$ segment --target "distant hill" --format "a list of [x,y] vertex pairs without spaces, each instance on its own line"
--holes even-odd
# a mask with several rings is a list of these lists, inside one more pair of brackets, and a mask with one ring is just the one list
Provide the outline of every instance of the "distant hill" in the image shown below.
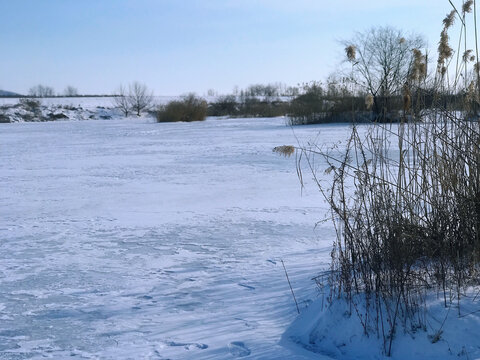
[[0,96],[20,96],[22,95],[12,92],[8,91],[0,90]]

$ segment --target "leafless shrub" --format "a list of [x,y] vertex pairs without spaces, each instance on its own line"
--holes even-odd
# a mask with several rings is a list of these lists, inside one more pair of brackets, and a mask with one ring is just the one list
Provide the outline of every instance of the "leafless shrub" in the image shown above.
[[169,102],[167,105],[160,107],[157,113],[157,122],[178,122],[182,121],[187,122],[204,120],[206,118],[208,105],[204,99],[198,97],[193,94],[189,94],[182,99]]
[[131,106],[128,94],[124,86],[120,85],[118,89],[115,92],[115,94],[113,98],[113,102],[114,106],[120,110],[125,117],[129,115],[131,110]]

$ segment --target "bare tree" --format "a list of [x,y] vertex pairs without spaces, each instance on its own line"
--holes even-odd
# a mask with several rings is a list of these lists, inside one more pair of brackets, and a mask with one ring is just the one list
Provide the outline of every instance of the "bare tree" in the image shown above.
[[132,109],[136,112],[137,116],[140,116],[141,112],[151,107],[153,100],[152,94],[145,85],[138,82],[135,82],[129,85],[129,91],[128,100]]
[[113,99],[114,106],[120,110],[126,118],[131,112],[135,112],[139,117],[141,114],[141,112],[150,108],[153,102],[153,98],[152,94],[145,85],[138,82],[134,82],[128,86],[128,90],[122,85],[119,86],[115,92]]
[[64,96],[71,97],[78,96],[78,92],[77,88],[76,88],[72,86],[67,86],[64,91]]
[[388,27],[375,27],[365,32],[359,32],[351,39],[343,42],[346,48],[348,60],[353,64],[351,69],[355,82],[364,91],[372,96],[374,100],[374,111],[378,114],[388,111],[388,101],[391,96],[399,94],[408,78],[410,68],[414,61],[413,49],[420,49],[425,46],[425,41],[421,36],[416,34],[406,35],[400,30]]
[[116,107],[122,112],[125,117],[128,117],[129,114],[131,109],[131,102],[124,86],[120,85],[118,89],[117,88],[116,93],[113,99],[114,105]]
[[29,94],[30,96],[39,97],[50,97],[54,96],[54,90],[52,87],[46,86],[39,84],[29,89]]
[[208,89],[207,94],[207,96],[212,97],[217,96],[218,93],[214,90],[216,89]]

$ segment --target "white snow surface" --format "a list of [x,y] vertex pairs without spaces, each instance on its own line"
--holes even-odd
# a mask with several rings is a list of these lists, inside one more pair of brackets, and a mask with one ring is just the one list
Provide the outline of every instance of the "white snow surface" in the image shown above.
[[[274,145],[295,144],[295,135],[282,119],[209,119],[204,122],[158,124],[147,118],[2,124],[0,139],[0,240],[0,359],[52,358],[60,359],[72,356],[89,359],[224,359],[243,357],[268,359],[289,358],[319,358],[299,347],[281,344],[281,335],[298,314],[279,259],[284,259],[301,310],[317,296],[311,277],[328,266],[329,253],[334,234],[330,224],[314,226],[325,213],[325,206],[313,185],[302,192],[296,173],[294,157],[285,158],[271,152]],[[322,139],[329,142],[344,137],[346,126],[305,126],[294,131],[299,138],[312,138],[322,129]]]
[[[347,302],[337,299],[331,304],[327,304],[326,300],[318,299],[306,309],[300,315],[283,335],[283,342],[287,347],[293,342],[300,347],[318,353],[320,357],[328,355],[335,359],[341,360],[358,359],[420,360],[455,359],[480,359],[480,341],[479,337],[480,319],[478,312],[479,298],[478,289],[471,289],[468,293],[469,297],[462,300],[459,313],[456,303],[445,307],[443,300],[437,293],[431,293],[427,298],[426,329],[412,328],[407,325],[407,332],[403,326],[399,326],[392,343],[390,358],[385,356],[383,350],[383,339],[375,334],[374,329],[370,329],[370,336],[364,336],[364,329],[356,314]],[[356,298],[355,306],[363,312],[365,308],[365,299]],[[389,349],[389,339],[386,337],[386,348]]]
[[[285,126],[285,119],[208,119],[204,122],[156,124],[151,118],[115,118],[110,120],[66,121],[0,124],[0,131],[0,320],[0,359],[61,359],[75,357],[82,359],[330,359],[381,359],[381,339],[363,337],[361,325],[355,315],[347,317],[344,303],[338,302],[328,307],[311,278],[328,267],[335,234],[331,223],[316,223],[330,213],[307,172],[303,172],[306,188],[301,190],[295,167],[295,157],[285,158],[272,152],[273,147],[311,141],[326,145],[345,140],[349,133],[349,125],[323,125],[292,128]],[[434,295],[428,302],[430,310],[427,332],[396,333],[392,359],[480,359],[480,313],[476,312],[480,298],[462,305],[462,317],[445,309]],[[301,311],[299,318],[281,263],[283,258]],[[440,341],[434,344],[428,339],[443,325]],[[315,164],[321,176],[327,165],[318,158]]]

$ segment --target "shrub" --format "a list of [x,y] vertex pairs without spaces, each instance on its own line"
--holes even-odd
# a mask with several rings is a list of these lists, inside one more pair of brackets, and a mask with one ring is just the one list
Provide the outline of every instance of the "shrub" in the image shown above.
[[208,114],[211,116],[234,116],[238,114],[239,110],[239,105],[234,95],[228,95],[226,96],[222,96],[218,98],[215,102],[209,104],[208,109]]
[[186,122],[197,121],[201,121],[205,119],[207,115],[207,110],[208,106],[205,100],[192,94],[189,94],[182,99],[169,102],[167,105],[161,107],[158,111],[156,117],[158,122],[177,122],[182,121]]
[[41,102],[37,99],[31,98],[22,98],[19,100],[19,104],[26,110],[32,112],[36,114],[40,111]]

